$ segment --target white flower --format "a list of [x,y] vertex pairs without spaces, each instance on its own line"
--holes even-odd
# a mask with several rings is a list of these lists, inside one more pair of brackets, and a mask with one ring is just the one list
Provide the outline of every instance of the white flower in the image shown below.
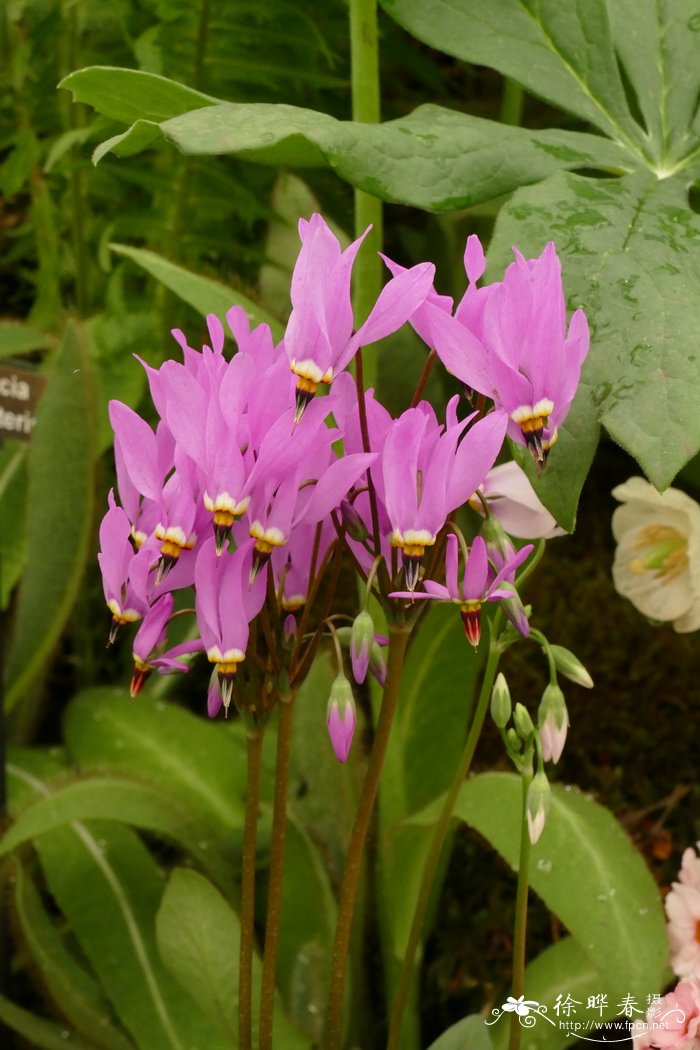
[[614,511],[611,528],[618,544],[613,565],[613,580],[619,593],[630,600],[640,612],[654,620],[671,621],[676,632],[689,632],[700,628],[700,506],[686,494],[671,488],[660,494],[651,484],[636,476],[614,489],[612,495],[624,505]]

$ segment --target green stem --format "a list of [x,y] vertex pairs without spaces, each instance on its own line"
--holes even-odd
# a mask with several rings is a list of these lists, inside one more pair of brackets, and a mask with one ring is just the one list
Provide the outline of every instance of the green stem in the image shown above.
[[[522,772],[522,804],[520,852],[516,898],[512,971],[512,996],[516,999],[524,993],[524,979],[529,881],[529,868],[531,847],[527,819],[527,797],[529,785],[533,778],[533,774],[531,768]],[[509,1050],[520,1050],[521,1027],[518,1016],[514,1013],[511,1019]]]
[[514,126],[519,126],[522,121],[524,98],[522,86],[507,78],[505,81],[501,103],[500,119],[502,123]]
[[[379,59],[376,0],[350,0],[351,77],[352,81],[352,117],[354,121],[366,123],[380,123]],[[354,305],[356,321],[359,325],[366,319],[378,296],[382,285],[382,263],[376,252],[381,251],[383,238],[383,219],[382,204],[379,199],[361,190],[355,190],[355,237],[360,236],[370,224],[373,228],[354,265]],[[371,387],[376,381],[376,358],[372,355],[365,360],[365,380]]]
[[285,836],[286,832],[287,796],[294,702],[294,692],[280,698],[279,710],[274,798],[266,924],[263,959],[260,1009],[259,1050],[273,1050],[272,1038],[276,971],[281,919]]
[[260,795],[261,763],[263,731],[249,731],[247,738],[247,775],[241,894],[241,922],[239,968],[239,1050],[252,1050],[252,966],[253,960],[257,826]]
[[364,848],[371,821],[399,693],[400,680],[411,630],[409,625],[390,625],[386,681],[372,749],[355,820],[350,836],[341,889],[331,971],[325,1042],[326,1050],[340,1050],[342,1037],[342,1017],[348,953],[356,895],[363,864]]
[[498,638],[502,615],[500,608],[491,623],[489,653],[475,713],[468,734],[460,762],[444,800],[440,814],[435,825],[426,860],[393,1006],[387,1050],[396,1050],[400,1045],[401,1026],[403,1013],[413,977],[415,962],[431,897],[431,893],[443,846],[448,833],[453,810],[459,793],[469,770],[490,702],[491,694],[501,654]]

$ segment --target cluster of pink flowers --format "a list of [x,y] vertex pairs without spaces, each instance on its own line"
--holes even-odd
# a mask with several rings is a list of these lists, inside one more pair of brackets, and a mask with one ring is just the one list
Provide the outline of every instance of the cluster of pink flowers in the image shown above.
[[[413,610],[415,599],[445,600],[457,604],[470,642],[479,644],[479,611],[483,602],[501,600],[517,629],[527,634],[529,623],[512,584],[531,547],[516,551],[497,519],[514,535],[524,538],[552,534],[557,528],[514,463],[493,469],[506,435],[529,447],[540,469],[573,397],[589,342],[584,314],[577,310],[568,328],[558,259],[551,243],[535,261],[517,256],[500,283],[476,287],[486,265],[479,240],[470,236],[465,257],[469,288],[453,313],[451,300],[434,292],[434,266],[427,262],[406,270],[386,259],[392,273],[365,322],[355,330],[350,291],[352,267],[363,236],[344,250],[319,214],[298,225],[302,244],[290,284],[292,308],[283,341],[276,347],[267,324],[252,329],[242,308],[233,307],[225,318],[237,352],[225,355],[226,330],[220,318],[208,316],[209,343],[195,350],[180,330],[172,332],[182,351],[182,362],[167,360],[158,370],[143,362],[159,421],[155,429],[124,403],[111,402],[119,503],[112,492],[100,532],[100,562],[114,638],[121,625],[135,623],[133,694],[150,673],[187,670],[183,657],[202,649],[213,666],[208,713],[229,705],[252,631],[278,652],[262,663],[262,675],[302,674],[305,615],[334,552],[347,546],[356,567],[390,609]],[[478,409],[460,417],[460,396],[450,399],[443,419],[423,400],[394,419],[369,390],[363,392],[345,370],[359,349],[391,333],[410,321],[451,372],[481,396]],[[492,505],[498,540],[477,537],[469,549],[456,527],[447,535],[449,516],[480,492],[479,506]],[[194,587],[197,638],[168,649],[167,636],[178,590]],[[360,681],[369,669],[382,679],[381,639],[373,636],[370,623],[352,631],[353,670]],[[329,724],[352,726],[337,706],[329,711]]]
[[690,847],[684,851],[678,877],[665,899],[667,917],[671,967],[680,980],[675,988],[651,1007],[644,1022],[638,1022],[632,1031],[635,1050],[700,1050],[700,858],[694,849]]

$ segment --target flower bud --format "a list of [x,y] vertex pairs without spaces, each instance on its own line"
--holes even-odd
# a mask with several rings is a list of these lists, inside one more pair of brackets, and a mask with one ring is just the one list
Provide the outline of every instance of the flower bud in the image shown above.
[[534,732],[534,726],[530,714],[522,703],[516,703],[513,716],[516,730],[520,739],[526,742],[531,738]]
[[592,688],[594,683],[590,675],[584,666],[571,651],[560,645],[550,645],[550,649],[557,671],[573,682],[587,688]]
[[370,660],[371,649],[374,642],[374,624],[371,616],[366,610],[362,610],[355,619],[352,625],[350,650],[353,675],[357,683],[361,684],[365,680]]
[[532,844],[536,843],[541,835],[550,806],[551,800],[551,792],[548,780],[543,771],[539,771],[534,777],[528,789],[526,801],[526,812],[529,838]]
[[350,538],[359,542],[363,542],[368,537],[368,531],[364,521],[358,512],[350,501],[343,499],[340,504],[341,519]]
[[491,700],[491,714],[494,722],[499,729],[504,729],[510,719],[512,711],[512,703],[508,686],[504,675],[500,672],[497,677],[492,691]]
[[356,713],[351,684],[341,672],[335,679],[332,686],[327,708],[327,725],[330,738],[336,757],[341,763],[345,762],[348,756],[356,724]]
[[557,762],[561,756],[566,739],[569,722],[567,709],[563,693],[556,683],[550,683],[544,691],[538,712],[538,725],[542,749],[543,760]]
[[382,688],[384,687],[386,681],[387,671],[386,661],[381,646],[376,640],[376,635],[370,650],[370,659],[369,668],[371,673]]
[[[485,542],[489,559],[498,573],[506,563],[516,555],[516,549],[497,518],[491,516],[486,518],[481,530],[481,534]],[[521,636],[528,637],[530,629],[528,614],[513,583],[512,579],[507,578],[501,582],[501,589],[509,589],[513,592],[511,597],[501,599],[501,606],[507,618]]]
[[496,517],[490,515],[485,519],[481,529],[481,534],[486,544],[490,559],[496,562],[498,569],[515,554],[515,548],[510,538]]
[[511,727],[506,732],[505,740],[507,752],[514,761],[520,758],[522,751],[522,743],[515,729]]

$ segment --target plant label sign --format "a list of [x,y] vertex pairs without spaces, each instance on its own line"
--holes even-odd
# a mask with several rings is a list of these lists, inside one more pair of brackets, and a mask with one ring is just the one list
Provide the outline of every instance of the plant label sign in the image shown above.
[[30,439],[36,420],[36,405],[46,385],[46,377],[33,372],[7,365],[0,365],[0,438],[9,437],[26,441]]

